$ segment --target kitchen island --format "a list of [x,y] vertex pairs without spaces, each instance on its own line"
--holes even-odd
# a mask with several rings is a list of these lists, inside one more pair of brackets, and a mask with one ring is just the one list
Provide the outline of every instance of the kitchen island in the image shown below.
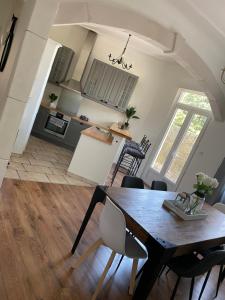
[[126,139],[131,139],[131,134],[126,130],[120,130],[115,122],[108,130],[101,129],[94,126],[90,128],[86,129],[81,132],[81,136],[68,169],[69,172],[85,178],[95,183],[104,185],[106,181],[112,166],[114,160],[117,154],[120,150]]

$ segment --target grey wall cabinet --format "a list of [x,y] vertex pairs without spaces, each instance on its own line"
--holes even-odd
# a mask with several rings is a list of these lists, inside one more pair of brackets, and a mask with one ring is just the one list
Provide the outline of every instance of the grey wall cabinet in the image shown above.
[[137,76],[124,71],[96,59],[94,59],[89,73],[82,92],[84,96],[116,109],[124,111],[126,109],[133,91],[136,85],[138,78]]

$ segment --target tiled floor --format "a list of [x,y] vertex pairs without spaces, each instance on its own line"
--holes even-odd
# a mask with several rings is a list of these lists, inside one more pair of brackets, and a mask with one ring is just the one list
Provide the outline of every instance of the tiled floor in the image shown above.
[[22,155],[12,154],[8,168],[5,177],[10,178],[25,180],[44,182],[49,182],[54,183],[75,185],[82,186],[92,186],[94,185],[84,179],[72,174],[68,174],[67,170],[73,155],[73,152],[71,151],[47,142],[32,136],[31,136],[25,151]]

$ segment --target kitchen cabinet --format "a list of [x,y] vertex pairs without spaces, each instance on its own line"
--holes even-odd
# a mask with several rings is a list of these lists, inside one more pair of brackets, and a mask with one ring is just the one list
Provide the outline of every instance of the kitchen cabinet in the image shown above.
[[127,72],[119,69],[111,65],[105,63],[96,59],[94,60],[89,73],[83,89],[82,94],[88,98],[113,108],[123,111],[126,109],[137,82],[138,78],[137,76]]
[[49,109],[42,107],[41,105],[37,115],[33,126],[32,133],[33,135],[38,137],[47,141],[71,150],[75,149],[78,143],[80,137],[81,131],[90,127],[90,126],[76,120],[72,119],[71,120],[69,124],[64,137],[59,137],[46,131],[45,128],[46,123],[49,115]]

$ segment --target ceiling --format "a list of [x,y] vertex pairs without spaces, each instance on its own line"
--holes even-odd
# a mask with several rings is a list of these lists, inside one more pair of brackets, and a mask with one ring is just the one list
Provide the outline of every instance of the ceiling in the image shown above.
[[[107,26],[103,26],[98,24],[84,24],[83,22],[82,26],[97,33],[98,34],[103,36],[107,36],[111,38],[121,42],[121,52],[128,38],[128,34],[133,32],[128,32],[125,30],[117,28]],[[139,52],[149,55],[160,58],[164,58],[165,56],[162,50],[152,44],[147,38],[139,37],[137,35],[132,35],[129,42],[129,49],[132,49]],[[119,52],[118,55],[120,54]]]
[[[225,0],[138,0],[61,0],[61,2],[71,2],[97,4],[102,4],[105,6],[118,8],[127,12],[129,11],[154,21],[168,29],[172,32],[178,32],[184,38],[186,42],[206,64],[213,74],[225,94],[225,85],[221,83],[220,76],[221,70],[225,65]],[[152,42],[137,36],[132,38],[130,47],[134,47],[138,50],[154,56],[162,57],[162,52],[150,43]],[[103,27],[100,25],[88,24],[89,28],[101,34],[110,34],[122,40],[126,40],[126,33],[116,28]],[[117,16],[115,14],[115,21]]]

